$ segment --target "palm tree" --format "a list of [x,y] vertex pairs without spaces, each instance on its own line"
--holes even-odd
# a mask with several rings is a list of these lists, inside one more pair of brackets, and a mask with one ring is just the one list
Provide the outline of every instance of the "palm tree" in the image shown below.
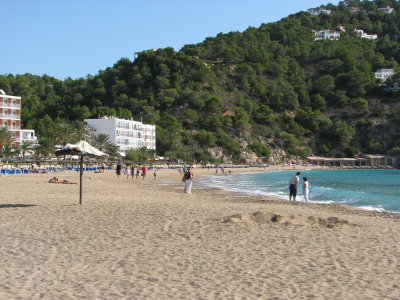
[[14,141],[14,139],[11,132],[5,127],[1,127],[0,130],[0,157],[2,157],[4,148],[6,146],[10,146]]
[[20,145],[13,144],[11,148],[12,148],[12,157],[17,157],[17,159],[20,155]]
[[48,158],[54,154],[55,148],[56,143],[55,143],[54,139],[52,139],[48,137],[43,137],[38,140],[38,144],[35,146],[34,151],[36,157]]
[[101,151],[105,152],[107,148],[109,148],[112,144],[110,140],[108,135],[100,133],[94,137],[93,141],[93,145],[99,149]]
[[84,121],[77,121],[72,124],[72,127],[75,134],[74,139],[75,137],[75,141],[85,140],[86,141],[90,139],[91,134],[91,130]]
[[120,151],[120,147],[117,145],[110,143],[106,150],[105,151],[106,154],[108,154],[110,159],[114,159],[116,160],[121,158]]
[[55,134],[54,138],[57,145],[62,145],[60,146],[65,147],[67,143],[72,143],[77,135],[77,134],[72,125],[68,123],[64,122],[60,122],[62,123],[58,123],[55,130]]
[[6,145],[3,147],[3,151],[2,153],[5,158],[10,158],[14,156],[15,154],[14,147],[11,147],[10,145]]
[[29,141],[23,141],[20,146],[19,148],[20,152],[21,155],[24,160],[26,155],[31,149],[32,151],[33,146],[32,148],[32,143]]

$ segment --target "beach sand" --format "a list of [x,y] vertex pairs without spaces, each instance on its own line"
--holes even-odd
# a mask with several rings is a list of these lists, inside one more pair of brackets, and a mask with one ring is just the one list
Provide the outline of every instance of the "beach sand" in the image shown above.
[[[263,197],[230,193],[215,189],[201,189],[196,181],[202,174],[214,174],[212,170],[194,170],[193,195],[184,194],[180,174],[175,170],[159,170],[157,181],[153,180],[151,171],[145,180],[127,181],[125,175],[118,179],[112,170],[97,174],[87,171],[84,176],[83,205],[78,205],[79,185],[47,184],[53,174],[12,175],[0,178],[0,299],[400,299],[400,215],[363,211],[339,205],[330,205],[295,203]],[[60,178],[78,182],[78,172],[56,173]]]

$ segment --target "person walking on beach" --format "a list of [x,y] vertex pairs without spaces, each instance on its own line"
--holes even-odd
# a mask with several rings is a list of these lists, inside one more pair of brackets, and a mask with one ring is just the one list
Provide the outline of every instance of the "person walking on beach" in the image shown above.
[[118,163],[116,169],[116,173],[119,180],[120,174],[121,176],[122,167],[121,163]]
[[185,193],[187,194],[191,194],[192,185],[193,173],[191,168],[189,167],[187,170],[186,174],[185,172],[185,180],[186,178],[185,185]]
[[307,177],[303,177],[303,182],[304,180],[303,187],[303,195],[306,203],[307,202],[308,204],[309,200],[309,185]]
[[143,181],[145,178],[147,173],[147,169],[146,166],[143,166],[142,169],[142,173]]
[[158,168],[154,167],[154,173],[153,171],[154,180],[156,180],[157,176],[157,169]]
[[131,178],[133,181],[135,174],[135,168],[133,164],[131,167]]
[[127,180],[129,180],[130,174],[131,169],[129,165],[126,165],[125,168],[125,175],[127,176]]
[[291,180],[290,178],[289,193],[290,191],[289,197],[289,201],[296,201],[297,191],[297,185],[298,185],[300,181],[299,177],[301,173],[299,172],[297,172],[296,175],[292,176]]
[[140,166],[137,166],[136,169],[136,179],[138,179],[140,174]]

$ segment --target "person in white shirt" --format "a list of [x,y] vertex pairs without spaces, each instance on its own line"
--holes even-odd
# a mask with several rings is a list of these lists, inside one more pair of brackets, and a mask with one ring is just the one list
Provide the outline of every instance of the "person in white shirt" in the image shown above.
[[128,180],[130,176],[131,168],[129,165],[126,165],[125,168],[125,175],[127,176],[127,180]]
[[307,177],[303,177],[303,182],[304,180],[303,187],[303,195],[306,203],[307,202],[308,204],[309,200],[309,183]]
[[300,181],[299,177],[301,173],[299,172],[298,171],[294,177],[293,175],[291,179],[290,180],[289,190],[290,192],[289,197],[289,201],[296,201],[297,191],[297,185],[298,185]]

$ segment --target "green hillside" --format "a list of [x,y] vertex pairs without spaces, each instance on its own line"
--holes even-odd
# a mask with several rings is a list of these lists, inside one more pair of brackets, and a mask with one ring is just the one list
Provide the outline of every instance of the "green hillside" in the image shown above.
[[[282,148],[281,157],[305,157],[311,154],[327,156],[351,157],[361,153],[397,153],[400,149],[400,91],[396,88],[400,80],[400,75],[395,75],[383,83],[373,77],[377,69],[393,69],[400,72],[400,5],[399,1],[381,0],[376,1],[344,1],[337,6],[331,5],[323,6],[332,13],[313,16],[308,12],[300,12],[274,23],[264,24],[257,28],[249,27],[245,32],[232,32],[207,38],[202,43],[185,46],[177,52],[170,48],[142,52],[134,61],[123,57],[115,65],[87,78],[60,80],[47,76],[35,76],[30,74],[0,76],[0,86],[6,93],[23,97],[22,119],[24,127],[35,129],[40,137],[50,136],[55,127],[54,123],[67,122],[105,115],[130,118],[157,125],[157,153],[177,160],[190,152],[190,157],[197,161],[227,160],[235,162],[254,161],[256,156],[265,159]],[[339,40],[314,40],[314,30],[338,30],[344,27]],[[374,40],[359,37],[355,29],[379,36]],[[388,14],[377,9],[389,6],[396,10]],[[352,13],[348,7],[360,7],[359,13]]]

